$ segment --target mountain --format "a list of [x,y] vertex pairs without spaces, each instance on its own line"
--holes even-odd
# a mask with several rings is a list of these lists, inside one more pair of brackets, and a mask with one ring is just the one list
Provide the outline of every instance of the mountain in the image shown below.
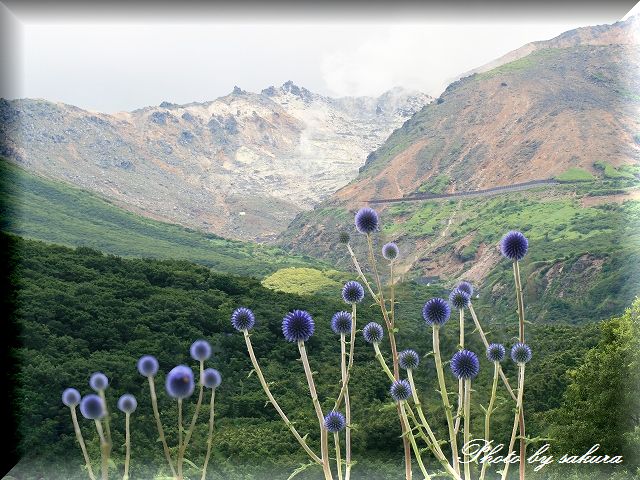
[[[640,224],[639,184],[640,164],[640,47],[633,43],[593,44],[589,31],[601,39],[629,38],[618,33],[635,29],[636,19],[567,33],[557,38],[574,40],[565,44],[556,39],[524,57],[452,83],[440,97],[412,117],[369,157],[356,178],[309,212],[301,213],[279,239],[280,244],[297,252],[321,256],[348,266],[349,258],[336,244],[339,230],[353,231],[353,213],[371,200],[400,199],[422,193],[453,194],[441,200],[406,201],[371,205],[380,211],[383,224],[380,241],[397,241],[403,253],[396,271],[419,281],[452,284],[459,279],[468,278],[491,294],[493,306],[508,305],[509,274],[496,247],[501,235],[512,228],[522,230],[531,240],[531,251],[524,268],[530,280],[529,303],[541,321],[571,311],[577,319],[604,317],[617,297],[631,302],[640,289],[633,286],[634,274],[626,266],[630,258],[638,258],[640,243],[636,230]],[[456,194],[538,180],[555,178],[565,183],[536,185],[527,190],[494,196],[464,197]],[[359,235],[353,234],[354,249],[363,246]],[[595,303],[583,301],[589,294]]]
[[272,86],[259,93],[247,92],[237,87],[228,95],[209,102],[178,105],[167,102],[133,111],[110,114],[91,112],[66,104],[30,99],[0,101],[0,138],[4,139],[1,154],[39,175],[68,182],[97,193],[132,211],[148,217],[193,227],[234,239],[265,240],[282,231],[297,213],[309,209],[355,177],[367,154],[379,146],[391,132],[432,99],[424,94],[396,88],[376,98],[330,98],[316,94],[289,81],[277,88]]

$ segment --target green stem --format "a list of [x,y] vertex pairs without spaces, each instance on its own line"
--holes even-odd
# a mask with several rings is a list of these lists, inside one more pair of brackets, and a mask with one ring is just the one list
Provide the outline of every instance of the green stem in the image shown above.
[[471,480],[470,465],[469,456],[467,452],[470,439],[470,406],[471,384],[471,379],[465,379],[464,384],[464,432],[463,436],[464,442],[464,468],[465,480]]
[[356,333],[357,304],[353,302],[352,307],[352,322],[350,336],[349,360],[346,372],[346,377],[342,380],[342,384],[340,392],[334,406],[334,410],[337,411],[339,410],[341,403],[348,389],[349,379],[350,381],[350,375],[354,360],[354,352]]
[[[490,440],[490,418],[493,411],[497,391],[498,375],[499,377],[500,366],[499,362],[494,362],[494,372],[491,396],[488,407],[485,414],[485,424],[484,433],[485,445],[488,445]],[[488,462],[483,462],[481,471],[480,480],[484,480],[487,466],[488,468]]]
[[112,443],[111,439],[110,422],[110,417],[108,407],[104,390],[99,390],[98,393],[103,402],[105,413],[104,419],[105,423],[106,432],[105,439],[107,444],[111,445]]
[[[351,458],[351,413],[349,391],[347,386],[344,393],[345,405],[345,416],[346,420],[345,437],[345,459],[346,463],[345,470],[345,480],[350,480]],[[343,384],[346,384],[347,373],[346,358],[345,334],[341,334],[341,375]],[[340,463],[338,461],[339,475],[341,475],[341,468]]]
[[178,398],[178,453],[177,466],[178,480],[183,480],[182,468],[183,462],[183,443],[182,430],[183,426],[182,411],[182,398]]
[[393,374],[389,368],[379,348],[379,344],[377,342],[373,342],[373,345],[375,353],[375,358],[378,359],[378,360],[384,371],[392,382],[394,382],[395,378]]
[[108,480],[108,470],[109,450],[109,446],[106,440],[102,427],[100,420],[96,419],[95,422],[96,428],[100,439],[101,453],[101,476],[102,480]]
[[[511,437],[508,450],[506,455],[510,456],[513,450],[517,431],[521,414],[523,397],[523,388],[525,364],[518,364],[519,369],[518,382],[518,391],[516,411],[514,418],[514,420]],[[506,480],[510,463],[507,461],[502,472],[502,480]]]
[[[428,473],[423,463],[419,449],[416,443],[415,438],[411,429],[407,428],[407,436],[410,443],[412,447],[417,461],[420,469],[425,479],[426,480],[430,480],[431,478]],[[409,423],[406,412],[404,408],[404,400],[399,402],[402,418],[408,427]]]
[[[489,343],[478,319],[472,304],[469,304],[469,309],[473,319],[476,329],[479,333],[483,342],[485,349],[489,347]],[[516,395],[511,386],[509,382],[500,365],[498,365],[499,373],[502,380],[509,393],[514,401],[518,400],[517,399]]]
[[460,472],[458,453],[457,440],[454,428],[454,423],[452,413],[452,408],[449,401],[444,376],[440,351],[439,338],[439,328],[437,325],[433,325],[433,341],[434,357],[438,379],[440,391],[446,415],[452,452],[453,468],[459,476]]
[[330,468],[328,450],[328,433],[324,426],[324,417],[320,403],[318,399],[312,372],[309,363],[304,342],[299,340],[298,345],[312,401],[319,424],[321,437],[321,454],[323,470],[325,476],[325,480],[331,480],[333,479]]
[[92,469],[91,463],[82,434],[81,430],[78,423],[76,411],[75,406],[70,406],[71,415],[75,433],[76,434],[76,438],[81,448],[85,462],[86,468],[89,476],[91,480],[96,480],[94,473]]
[[261,370],[256,357],[251,343],[249,334],[247,330],[243,330],[246,346],[254,369],[263,389],[269,400],[293,435],[313,461],[321,465],[323,464],[322,459],[315,454],[310,448],[302,436],[298,432],[292,423],[288,418],[279,405],[272,394]]
[[338,476],[338,480],[342,480],[342,474],[341,455],[339,441],[339,436],[338,432],[334,432],[334,440],[336,456],[336,463]]
[[152,406],[160,439],[162,443],[165,457],[169,465],[171,471],[174,478],[176,477],[176,472],[174,468],[172,460],[170,451],[167,444],[162,425],[158,408],[158,404],[155,389],[154,378],[150,376],[148,379],[150,390],[150,394],[152,402]]
[[441,463],[447,472],[455,478],[459,478],[459,476],[452,467],[446,458],[424,414],[418,392],[417,391],[413,377],[412,370],[408,368],[407,373],[408,379],[411,387],[413,400],[420,419],[420,423],[416,422],[425,429],[429,438],[427,444],[435,456]]
[[349,244],[347,244],[347,248],[357,272],[359,277],[363,282],[367,288],[370,294],[376,303],[378,303],[378,297],[373,291],[368,280],[364,274],[362,270],[355,254]]
[[127,412],[125,418],[125,450],[126,448],[123,480],[128,480],[129,478],[130,453],[131,449],[130,430],[130,413]]
[[207,445],[207,450],[205,458],[201,480],[206,480],[206,474],[211,452],[213,439],[214,419],[215,410],[214,412],[215,399],[215,387],[212,391],[210,403],[209,425]]
[[184,441],[182,447],[181,457],[184,462],[184,456],[191,437],[193,433],[199,412],[202,403],[204,392],[203,378],[204,366],[204,361],[200,361],[200,370],[199,393],[198,398],[193,416],[188,430],[186,433]]
[[[520,274],[519,262],[514,260],[514,275],[518,304],[519,326],[519,341],[523,344],[525,341],[525,327],[524,306],[522,286]],[[521,405],[519,421],[520,435],[520,457],[519,474],[520,480],[524,480],[525,472],[526,445],[525,434],[524,411],[523,405]],[[522,389],[525,387],[522,384]]]
[[[458,403],[456,416],[455,421],[455,433],[458,434],[460,427],[460,423],[463,411],[463,380],[459,378],[458,383]],[[464,314],[464,310],[459,308],[459,349],[464,349],[465,341]]]

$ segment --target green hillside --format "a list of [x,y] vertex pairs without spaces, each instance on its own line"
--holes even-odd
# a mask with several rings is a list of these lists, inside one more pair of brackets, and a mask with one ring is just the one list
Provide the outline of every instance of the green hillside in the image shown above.
[[4,160],[0,160],[0,226],[2,230],[25,237],[71,246],[85,246],[127,257],[144,257],[184,259],[212,267],[217,271],[262,277],[284,267],[326,267],[310,257],[289,254],[278,248],[224,239],[215,235],[149,219],[126,211],[91,193],[63,183],[42,178]]

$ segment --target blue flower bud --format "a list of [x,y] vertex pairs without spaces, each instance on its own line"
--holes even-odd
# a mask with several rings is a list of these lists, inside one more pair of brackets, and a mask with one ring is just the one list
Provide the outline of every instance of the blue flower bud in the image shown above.
[[344,429],[346,423],[345,418],[340,412],[335,411],[331,411],[325,416],[324,421],[324,425],[327,431],[331,433],[336,433]]
[[123,394],[119,399],[117,403],[118,409],[125,413],[132,413],[136,410],[137,406],[137,400],[133,395],[129,394]]
[[520,231],[511,231],[505,234],[500,243],[501,252],[503,256],[511,260],[518,261],[523,259],[528,250],[528,240]]
[[108,387],[109,383],[108,378],[104,374],[100,372],[96,372],[91,375],[89,382],[90,387],[94,390],[98,392],[104,390]]
[[511,353],[511,357],[514,362],[520,364],[526,364],[531,360],[532,356],[532,352],[531,348],[527,345],[523,343],[518,342],[512,346]]
[[400,367],[406,370],[414,369],[418,367],[420,361],[420,357],[416,351],[408,349],[399,353],[398,357],[399,359],[399,363]]
[[211,354],[211,346],[206,340],[197,340],[191,345],[190,350],[190,354],[193,359],[199,361],[204,361],[210,358]]
[[397,380],[399,381],[394,381],[390,389],[390,393],[392,397],[395,401],[401,401],[409,399],[412,394],[410,383],[406,380]]
[[425,303],[422,312],[423,318],[428,325],[442,325],[450,318],[451,308],[447,301],[441,298],[434,298]]
[[249,330],[253,328],[255,324],[255,316],[253,312],[249,309],[244,307],[240,307],[233,312],[231,317],[231,321],[232,325],[236,330],[240,331]]
[[165,384],[167,392],[171,397],[178,399],[183,399],[191,396],[194,390],[194,378],[192,370],[188,367],[184,365],[178,365],[171,370],[167,375]]
[[396,259],[398,257],[399,253],[399,249],[397,245],[393,242],[392,242],[385,244],[382,248],[382,254],[384,258],[391,261]]
[[334,314],[331,321],[331,327],[334,333],[339,334],[346,334],[350,332],[352,327],[352,316],[349,312],[341,311]]
[[455,376],[460,379],[470,379],[474,378],[479,374],[480,364],[478,357],[474,352],[467,350],[460,350],[454,354],[451,360],[450,367]]
[[315,325],[311,315],[307,312],[302,310],[293,310],[284,317],[282,323],[282,329],[284,336],[287,341],[294,342],[307,341],[313,334],[315,329]]
[[470,296],[465,292],[461,290],[456,288],[450,293],[449,300],[452,305],[458,310],[461,310],[468,307],[470,302]]
[[355,218],[355,225],[358,231],[365,234],[369,234],[375,232],[379,227],[379,218],[377,212],[369,207],[366,207],[361,209],[356,213]]
[[93,420],[101,419],[105,414],[105,408],[104,404],[102,400],[98,395],[94,394],[88,394],[81,399],[80,406],[80,411],[83,416],[88,419]]
[[153,356],[149,355],[145,355],[139,358],[137,365],[137,368],[140,374],[146,377],[151,377],[155,376],[159,368],[159,364],[157,359]]
[[488,360],[495,362],[499,362],[503,360],[506,352],[505,347],[501,344],[493,343],[488,345],[486,353]]
[[382,340],[383,336],[383,329],[381,325],[375,322],[369,322],[363,329],[363,336],[366,342],[371,343],[378,343]]
[[466,281],[461,281],[456,287],[456,289],[460,290],[466,293],[471,297],[473,294],[474,290],[472,284]]
[[202,382],[205,387],[214,389],[218,387],[221,383],[222,379],[221,374],[216,369],[208,368],[203,371],[202,378]]
[[62,396],[62,400],[63,404],[69,407],[73,407],[79,404],[81,400],[81,396],[78,390],[73,388],[68,388],[63,391]]
[[352,304],[356,303],[360,303],[363,299],[365,294],[364,289],[361,284],[355,281],[348,281],[344,286],[342,290],[342,297],[345,303]]

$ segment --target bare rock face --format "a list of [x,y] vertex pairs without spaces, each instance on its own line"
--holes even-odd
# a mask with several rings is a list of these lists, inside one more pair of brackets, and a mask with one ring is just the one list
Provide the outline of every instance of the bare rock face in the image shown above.
[[232,93],[210,102],[179,105],[163,101],[159,106],[112,114],[90,112],[70,105],[32,99],[0,100],[0,135],[3,139],[0,154],[43,176],[66,181],[95,192],[136,213],[212,232],[225,237],[248,240],[269,240],[283,231],[296,214],[310,209],[356,176],[368,153],[381,145],[391,132],[433,99],[425,94],[395,88],[377,98],[331,98],[318,95],[287,81],[282,87],[270,87],[257,94],[235,87]]

